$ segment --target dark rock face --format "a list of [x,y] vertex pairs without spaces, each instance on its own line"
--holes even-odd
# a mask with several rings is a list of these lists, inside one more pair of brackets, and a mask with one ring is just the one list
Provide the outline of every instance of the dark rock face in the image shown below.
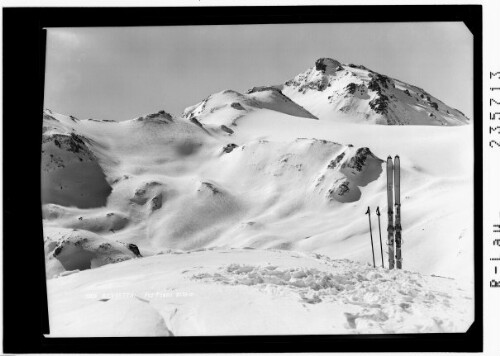
[[408,89],[405,89],[404,92],[406,95],[411,96],[411,94]]
[[163,110],[160,110],[159,112],[146,115],[145,117],[140,117],[135,120],[140,121],[151,122],[156,123],[165,124],[169,122],[173,122],[173,119],[171,115]]
[[153,212],[161,208],[162,206],[163,200],[163,196],[161,193],[152,198],[151,203],[151,211]]
[[349,66],[349,67],[362,69],[364,70],[368,70],[365,66],[361,65],[351,64],[353,63],[347,65]]
[[137,257],[142,257],[142,255],[140,253],[138,246],[134,244],[127,244],[127,248],[133,252]]
[[233,152],[231,151],[238,147],[239,146],[233,143],[231,143],[223,147],[223,151],[224,153],[228,153]]
[[203,128],[203,125],[195,118],[193,117],[189,119],[190,121],[201,128]]
[[342,196],[346,194],[350,191],[349,186],[350,181],[344,181],[335,189],[330,189],[329,192],[330,195],[336,194],[340,196]]
[[369,155],[372,155],[372,153],[368,147],[364,147],[357,149],[357,150],[354,156],[347,162],[342,166],[344,166],[350,168],[354,168],[356,171],[361,172],[361,171],[365,165],[366,160]]
[[77,153],[84,149],[85,144],[81,136],[71,133],[69,142],[68,142],[70,147],[67,149],[71,152]]
[[243,106],[239,103],[235,102],[232,102],[230,106],[235,109],[238,110],[245,110]]
[[54,121],[59,121],[56,119],[51,115],[44,113],[43,115],[43,119],[45,120]]
[[345,156],[345,152],[340,153],[335,159],[330,162],[327,168],[330,169],[334,169],[340,162],[344,157]]
[[329,66],[336,70],[339,70],[343,69],[340,63],[337,61],[330,58],[320,58],[315,62],[315,66],[316,70],[320,71],[324,73],[325,73],[327,69]]
[[327,197],[329,201],[336,201],[342,203],[348,203],[358,201],[361,195],[361,192],[358,186],[345,178],[341,178],[334,182],[334,183],[330,189],[328,190]]
[[326,68],[326,66],[323,61],[322,59],[318,59],[315,64],[316,70],[320,71],[325,72]]
[[350,94],[354,94],[356,91],[357,85],[354,83],[349,83],[346,87],[346,91]]
[[376,73],[370,75],[372,78],[369,83],[368,86],[369,89],[376,92],[381,93],[382,89],[381,88],[389,89],[389,86],[393,87],[395,86],[392,80],[388,77],[384,75]]
[[220,193],[220,191],[214,184],[207,182],[202,182],[201,184],[201,188],[197,190],[199,191],[204,188],[206,188],[210,191],[215,195]]
[[229,134],[233,134],[234,132],[233,130],[224,125],[222,125],[220,126],[221,130],[222,130]]
[[380,96],[370,101],[369,104],[370,108],[377,113],[382,114],[387,114],[388,112],[389,99],[386,95],[382,94],[378,94]]
[[430,101],[429,104],[430,106],[436,110],[438,110],[438,104],[435,102]]
[[254,87],[246,92],[249,94],[254,93],[256,92],[271,91],[272,91],[282,94],[281,90],[275,87],[269,86],[261,86],[257,87]]
[[154,181],[150,181],[152,182],[148,182],[135,190],[134,196],[130,199],[131,202],[139,205],[143,205],[150,199],[151,195],[155,192],[152,188],[163,185],[161,183]]

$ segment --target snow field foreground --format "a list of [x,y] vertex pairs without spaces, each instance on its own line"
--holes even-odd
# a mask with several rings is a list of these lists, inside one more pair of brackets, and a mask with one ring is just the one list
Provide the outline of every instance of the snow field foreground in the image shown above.
[[159,255],[130,260],[49,280],[48,287],[51,336],[58,337],[85,336],[151,336],[321,334],[465,332],[474,319],[472,285],[441,277],[426,276],[408,271],[381,269],[347,260],[335,260],[323,255],[280,250],[230,249],[204,249],[192,252],[168,251]]

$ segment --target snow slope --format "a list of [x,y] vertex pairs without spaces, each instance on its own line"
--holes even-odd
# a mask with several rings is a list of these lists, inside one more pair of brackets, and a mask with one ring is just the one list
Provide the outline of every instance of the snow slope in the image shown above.
[[256,87],[249,90],[247,94],[241,94],[232,90],[226,90],[211,95],[196,105],[186,108],[182,116],[191,120],[196,120],[206,125],[215,126],[222,125],[226,127],[237,126],[238,121],[246,116],[249,112],[265,112],[269,111],[302,118],[317,119],[316,117],[287,97],[278,89],[271,87]]
[[464,332],[473,320],[473,301],[470,285],[463,286],[450,279],[422,275],[408,271],[377,268],[347,260],[335,260],[322,255],[280,250],[214,249],[189,252],[175,252],[108,265],[95,270],[87,270],[48,281],[49,305],[51,336],[60,337],[89,336],[151,336],[321,334]]
[[426,125],[449,126],[469,124],[471,120],[458,110],[448,106],[422,89],[417,87],[375,72],[361,65],[343,64],[333,59],[327,58],[319,58],[314,66],[278,87],[283,93],[321,119],[330,120],[339,120],[351,122],[396,125]]
[[233,134],[210,131],[185,119],[169,117],[158,122],[136,119],[118,123],[70,120],[62,116],[57,116],[67,129],[88,140],[112,190],[104,206],[84,210],[77,206],[57,205],[51,207],[53,218],[44,219],[45,227],[63,227],[87,230],[108,238],[134,244],[153,253],[165,248],[193,249],[213,246],[293,249],[326,253],[335,258],[349,258],[364,262],[370,261],[366,206],[380,206],[382,213],[381,230],[386,231],[385,165],[381,158],[398,153],[402,159],[404,260],[406,268],[426,273],[471,277],[472,269],[459,266],[469,266],[472,259],[472,139],[470,126],[441,128],[390,126],[369,126],[299,118],[263,110],[246,114]]

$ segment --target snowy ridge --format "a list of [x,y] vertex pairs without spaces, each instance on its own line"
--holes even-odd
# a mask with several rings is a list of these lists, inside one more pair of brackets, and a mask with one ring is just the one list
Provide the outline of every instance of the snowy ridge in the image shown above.
[[321,119],[330,120],[341,120],[349,122],[395,125],[430,125],[445,126],[462,125],[470,123],[470,119],[458,110],[448,106],[422,89],[373,71],[363,66],[351,64],[342,64],[332,59],[322,58],[317,60],[315,65],[284,84],[280,87],[283,93]]
[[272,87],[257,87],[249,90],[245,95],[232,90],[226,90],[211,95],[199,103],[185,109],[182,117],[191,120],[195,120],[203,124],[213,127],[220,127],[231,128],[231,132],[241,119],[245,118],[249,113],[263,111],[272,111],[300,118],[317,119],[316,117],[284,95],[279,89]]

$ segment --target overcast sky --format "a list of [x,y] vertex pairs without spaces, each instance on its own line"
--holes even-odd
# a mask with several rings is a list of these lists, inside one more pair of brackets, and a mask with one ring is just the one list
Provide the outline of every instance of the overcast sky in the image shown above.
[[375,71],[420,87],[447,104],[464,112],[469,118],[473,115],[473,37],[463,23],[412,23],[364,24],[301,24],[277,25],[209,26],[111,28],[72,28],[48,30],[45,93],[45,107],[57,112],[85,119],[91,118],[100,119],[126,120],[162,109],[175,115],[182,113],[183,109],[200,101],[212,93],[227,89],[243,92],[254,86],[280,84],[311,67],[317,58],[330,57],[345,63],[362,64]]

